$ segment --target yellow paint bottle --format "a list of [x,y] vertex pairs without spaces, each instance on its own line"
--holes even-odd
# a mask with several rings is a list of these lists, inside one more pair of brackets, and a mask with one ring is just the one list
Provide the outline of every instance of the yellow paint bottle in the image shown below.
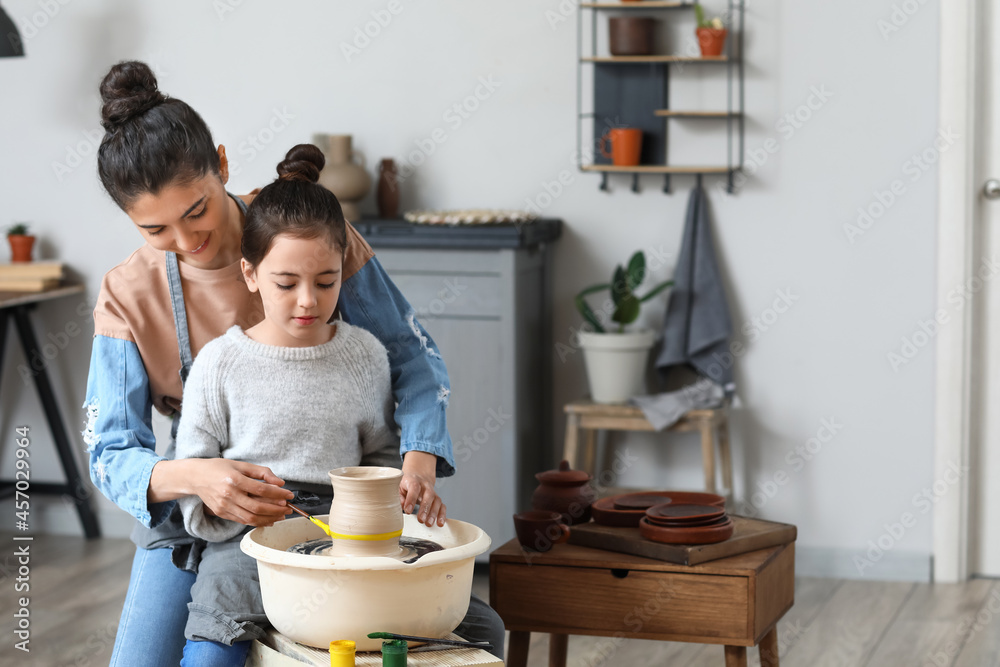
[[356,642],[348,640],[337,640],[331,642],[329,648],[331,663],[331,667],[355,667]]

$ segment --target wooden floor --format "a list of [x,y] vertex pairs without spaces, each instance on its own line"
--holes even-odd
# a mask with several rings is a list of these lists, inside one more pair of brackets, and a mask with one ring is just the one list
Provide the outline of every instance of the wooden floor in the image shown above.
[[[940,585],[805,578],[796,581],[796,604],[779,625],[781,667],[1000,667],[1000,580],[975,580],[957,585]],[[108,664],[129,575],[134,546],[127,540],[107,539],[88,542],[81,538],[38,536],[31,544],[30,593],[15,593],[17,565],[10,534],[0,534],[4,547],[0,561],[0,636],[6,644],[0,649],[0,665],[95,666]],[[569,667],[710,667],[724,667],[722,647],[581,636],[569,638]],[[13,648],[17,597],[30,596],[31,654],[23,654]],[[547,636],[534,634],[529,665],[539,667],[547,666]],[[475,589],[485,599],[487,589],[485,577],[477,577]],[[760,665],[755,651],[751,651],[751,665]]]

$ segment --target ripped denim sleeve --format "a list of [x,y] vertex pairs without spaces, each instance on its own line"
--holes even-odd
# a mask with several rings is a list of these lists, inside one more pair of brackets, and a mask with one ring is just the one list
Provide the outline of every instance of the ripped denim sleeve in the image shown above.
[[89,457],[89,471],[92,482],[106,497],[150,528],[158,525],[169,515],[175,502],[147,504],[149,480],[153,466],[163,458],[155,453],[155,438],[151,425],[151,402],[148,378],[136,345],[132,342],[103,336],[95,336],[87,387],[82,435]]
[[447,430],[446,413],[451,389],[445,364],[433,340],[418,320],[413,309],[385,272],[376,258],[372,258],[359,271],[344,282],[339,306],[341,317],[347,322],[371,331],[388,350],[393,393],[397,404],[394,417],[401,430],[401,454],[411,451],[424,451],[437,455],[437,475],[444,478],[455,473],[452,442]]

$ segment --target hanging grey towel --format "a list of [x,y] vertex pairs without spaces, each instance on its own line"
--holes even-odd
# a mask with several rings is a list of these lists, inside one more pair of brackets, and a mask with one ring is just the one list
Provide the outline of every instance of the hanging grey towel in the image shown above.
[[712,239],[707,207],[707,198],[700,182],[692,192],[689,201],[682,241],[664,324],[662,348],[655,365],[663,374],[674,365],[686,364],[721,386],[728,396],[735,390],[732,367],[734,359],[727,346],[732,330],[727,301],[718,267]]

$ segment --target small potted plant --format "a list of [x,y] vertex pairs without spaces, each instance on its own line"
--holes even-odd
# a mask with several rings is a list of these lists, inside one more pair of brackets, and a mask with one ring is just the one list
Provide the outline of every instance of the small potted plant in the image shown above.
[[696,33],[700,48],[703,57],[722,55],[727,34],[727,30],[721,18],[717,17],[707,20],[703,9],[700,3],[695,3],[694,10],[697,22]]
[[32,258],[32,248],[35,241],[35,236],[28,234],[28,226],[24,223],[17,223],[8,228],[7,238],[11,248],[11,262],[30,262]]
[[[645,393],[644,379],[649,352],[655,340],[654,332],[646,329],[627,333],[624,328],[638,318],[642,304],[673,285],[673,281],[665,281],[657,285],[640,297],[634,293],[646,277],[645,255],[640,251],[632,256],[626,268],[619,264],[614,271],[611,283],[594,285],[581,291],[575,298],[577,309],[594,331],[581,331],[579,335],[585,363],[592,400],[601,403],[623,403],[633,396]],[[611,311],[610,320],[617,324],[617,331],[609,332],[586,300],[586,296],[603,291],[610,291],[611,301],[602,312]]]

